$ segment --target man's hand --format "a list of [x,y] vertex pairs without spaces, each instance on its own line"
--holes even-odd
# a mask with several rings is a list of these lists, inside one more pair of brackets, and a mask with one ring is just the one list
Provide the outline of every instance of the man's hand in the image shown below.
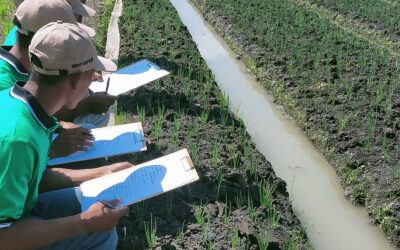
[[79,128],[80,126],[74,123],[62,121],[59,122],[59,123],[63,129],[68,129]]
[[49,155],[50,158],[54,158],[59,157],[66,156],[78,151],[86,151],[87,147],[91,146],[94,140],[95,140],[89,129],[78,127],[72,128],[63,130],[52,143]]
[[[93,233],[104,232],[109,231],[116,226],[118,222],[121,217],[127,215],[129,211],[128,207],[124,207],[113,209],[108,208],[103,204],[98,202],[90,206],[88,210],[80,215],[81,220],[84,222],[85,228],[88,233]],[[118,200],[113,200],[108,202],[114,206],[116,206],[120,201]]]
[[107,112],[110,106],[114,104],[118,97],[114,96],[105,94],[105,92],[99,92],[93,94],[89,96],[83,100],[83,104],[88,111],[88,113],[100,114],[103,113]]

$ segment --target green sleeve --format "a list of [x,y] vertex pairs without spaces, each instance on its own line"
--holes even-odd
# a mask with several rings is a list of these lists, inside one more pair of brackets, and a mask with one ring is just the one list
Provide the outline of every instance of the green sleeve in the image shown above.
[[27,207],[31,205],[32,199],[37,196],[37,190],[32,190],[32,182],[35,178],[35,164],[37,164],[38,159],[38,155],[34,147],[30,143],[15,141],[0,141],[0,203],[0,221],[12,219],[18,219],[22,217]]

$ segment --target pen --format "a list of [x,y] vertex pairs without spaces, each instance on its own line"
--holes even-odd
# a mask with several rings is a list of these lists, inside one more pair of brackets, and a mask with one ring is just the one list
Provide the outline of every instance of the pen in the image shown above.
[[109,88],[110,78],[111,77],[109,77],[107,81],[105,93],[106,96]]
[[101,203],[108,208],[113,209],[117,208],[108,202],[104,200],[98,200],[96,201]]

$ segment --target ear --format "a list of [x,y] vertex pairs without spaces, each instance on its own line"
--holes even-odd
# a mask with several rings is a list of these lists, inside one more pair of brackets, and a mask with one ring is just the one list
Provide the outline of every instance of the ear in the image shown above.
[[68,80],[70,85],[72,89],[72,90],[76,90],[78,87],[79,82],[82,76],[82,73],[77,73],[75,74],[69,75],[68,78],[69,78]]

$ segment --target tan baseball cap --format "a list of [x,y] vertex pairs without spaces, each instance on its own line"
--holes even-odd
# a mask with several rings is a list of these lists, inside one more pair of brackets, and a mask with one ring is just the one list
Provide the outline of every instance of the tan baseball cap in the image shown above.
[[13,0],[16,7],[17,7],[25,0]]
[[94,16],[96,12],[91,8],[84,4],[79,0],[67,0],[67,1],[71,7],[74,13],[82,16],[89,17]]
[[112,61],[98,56],[95,48],[90,38],[87,33],[74,24],[66,23],[60,21],[50,23],[41,28],[34,36],[29,47],[29,52],[31,56],[35,55],[42,65],[32,64],[32,68],[36,71],[45,75],[68,75],[76,73],[83,72],[93,69],[100,71],[114,71],[118,68]]
[[76,20],[72,9],[70,5],[64,0],[26,0],[17,8],[14,22],[18,28],[18,32],[26,35],[37,32],[41,27],[51,22],[61,21],[67,23],[71,23],[77,25],[88,33],[90,37],[94,37],[95,33],[94,29],[82,24],[78,24]]

